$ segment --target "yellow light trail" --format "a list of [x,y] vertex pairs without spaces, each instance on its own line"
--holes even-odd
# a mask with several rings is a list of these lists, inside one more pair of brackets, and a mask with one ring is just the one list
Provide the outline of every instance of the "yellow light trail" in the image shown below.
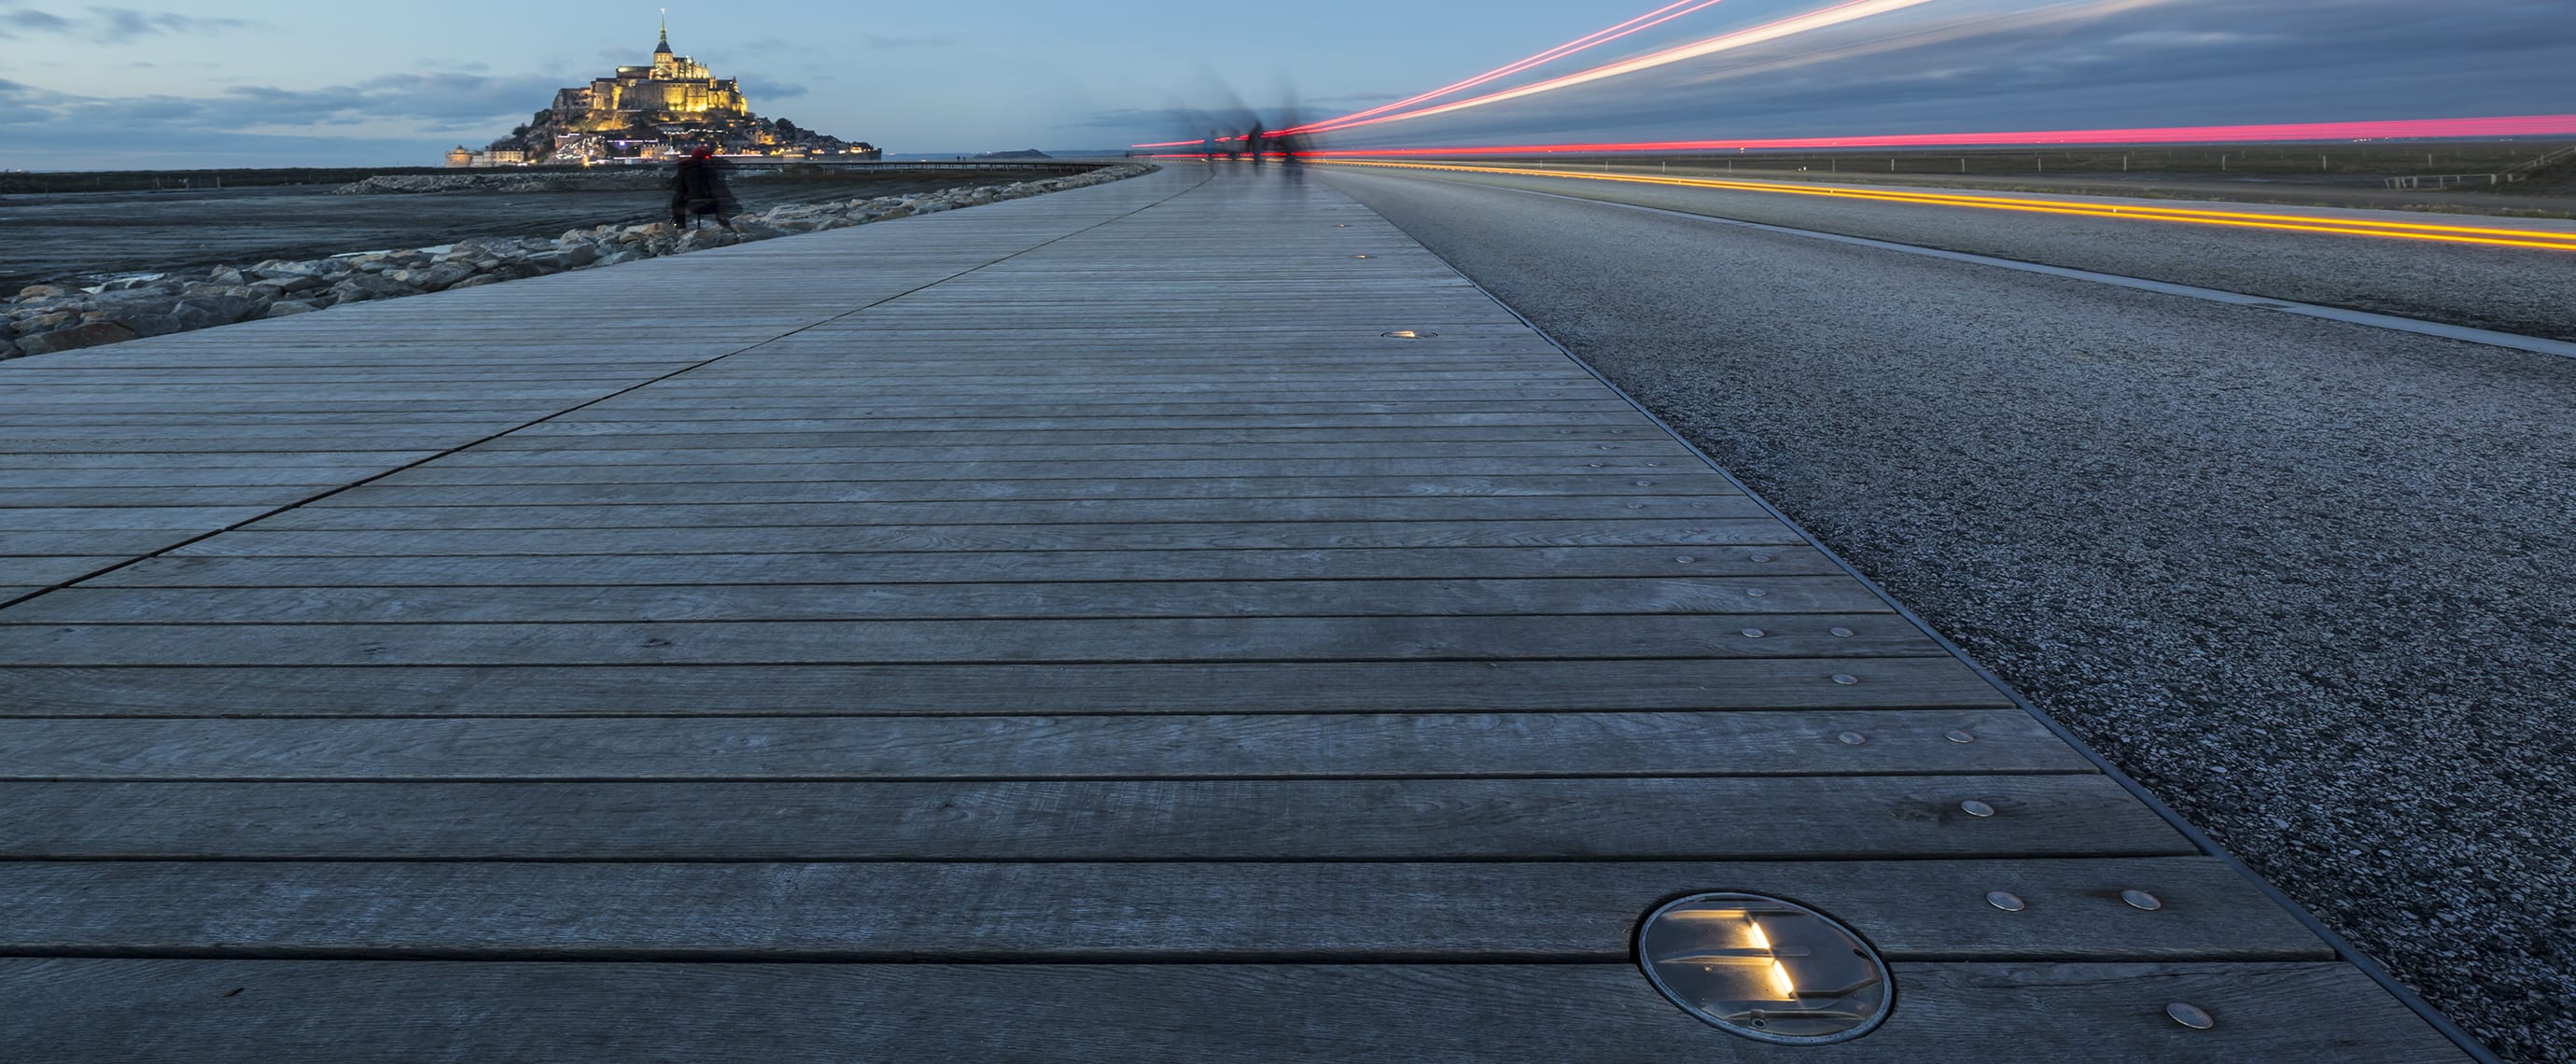
[[1772,182],[1564,171],[1555,169],[1363,160],[1321,159],[1313,161],[1329,164],[1576,179],[1716,189],[2075,216],[2173,222],[2216,226],[2576,252],[2576,234],[2499,228],[2228,211],[2030,199],[2000,196],[1955,195],[1917,191],[1826,188]]

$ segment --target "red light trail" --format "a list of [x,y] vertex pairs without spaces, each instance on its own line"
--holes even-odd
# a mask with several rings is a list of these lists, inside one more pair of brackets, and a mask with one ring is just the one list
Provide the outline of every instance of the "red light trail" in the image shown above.
[[1300,154],[1307,157],[1389,157],[1630,153],[1855,148],[1960,148],[2074,145],[2078,146],[2328,141],[2576,135],[2576,114],[2471,118],[2072,130],[1870,135],[1831,137],[1448,146],[1308,151]]

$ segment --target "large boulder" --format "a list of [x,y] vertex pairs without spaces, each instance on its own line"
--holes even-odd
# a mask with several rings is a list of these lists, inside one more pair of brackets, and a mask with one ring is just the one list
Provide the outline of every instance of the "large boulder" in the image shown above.
[[334,283],[328,291],[333,305],[338,305],[417,294],[419,290],[379,274],[354,273]]
[[114,322],[91,322],[21,338],[15,343],[27,355],[38,355],[105,345],[138,338],[134,331]]
[[57,330],[79,322],[79,314],[69,310],[56,309],[18,320],[14,325],[15,331],[21,336]]
[[6,338],[0,338],[0,360],[4,360],[19,357],[25,354],[14,341]]
[[324,308],[312,302],[287,300],[271,304],[262,314],[262,318],[279,318],[311,313]]
[[266,309],[265,304],[255,299],[223,295],[206,295],[181,299],[169,312],[189,329],[204,328],[244,321],[257,316]]
[[110,323],[124,327],[137,336],[146,337],[166,335],[193,328],[163,304],[115,306],[107,309],[86,312],[81,316],[84,323]]
[[21,301],[33,301],[51,299],[61,299],[79,295],[78,290],[64,286],[48,284],[38,284],[24,287],[17,294],[16,298]]

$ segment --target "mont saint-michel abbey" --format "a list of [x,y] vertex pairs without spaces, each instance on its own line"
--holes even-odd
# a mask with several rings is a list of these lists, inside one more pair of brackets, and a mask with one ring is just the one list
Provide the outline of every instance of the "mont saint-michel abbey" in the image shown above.
[[707,66],[673,51],[666,23],[649,65],[618,66],[614,74],[558,91],[550,108],[536,113],[530,122],[481,151],[459,147],[447,155],[450,166],[497,166],[543,164],[581,164],[660,159],[705,146],[725,154],[807,158],[873,159],[879,154],[873,146],[815,133],[787,120],[754,116],[737,79],[717,78]]
[[621,130],[629,126],[633,117],[641,115],[686,116],[718,115],[748,117],[749,111],[736,79],[716,79],[706,66],[672,51],[666,25],[649,66],[619,66],[614,76],[594,79],[587,88],[560,89],[551,109],[557,123],[569,129],[600,132]]

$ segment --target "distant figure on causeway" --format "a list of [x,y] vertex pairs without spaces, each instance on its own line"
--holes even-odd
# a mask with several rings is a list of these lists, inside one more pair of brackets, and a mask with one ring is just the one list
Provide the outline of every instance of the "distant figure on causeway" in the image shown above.
[[720,227],[731,229],[727,216],[737,212],[738,205],[725,183],[721,171],[722,163],[715,159],[711,149],[702,147],[695,150],[677,165],[672,181],[671,215],[674,226],[689,225],[697,218],[712,217]]

